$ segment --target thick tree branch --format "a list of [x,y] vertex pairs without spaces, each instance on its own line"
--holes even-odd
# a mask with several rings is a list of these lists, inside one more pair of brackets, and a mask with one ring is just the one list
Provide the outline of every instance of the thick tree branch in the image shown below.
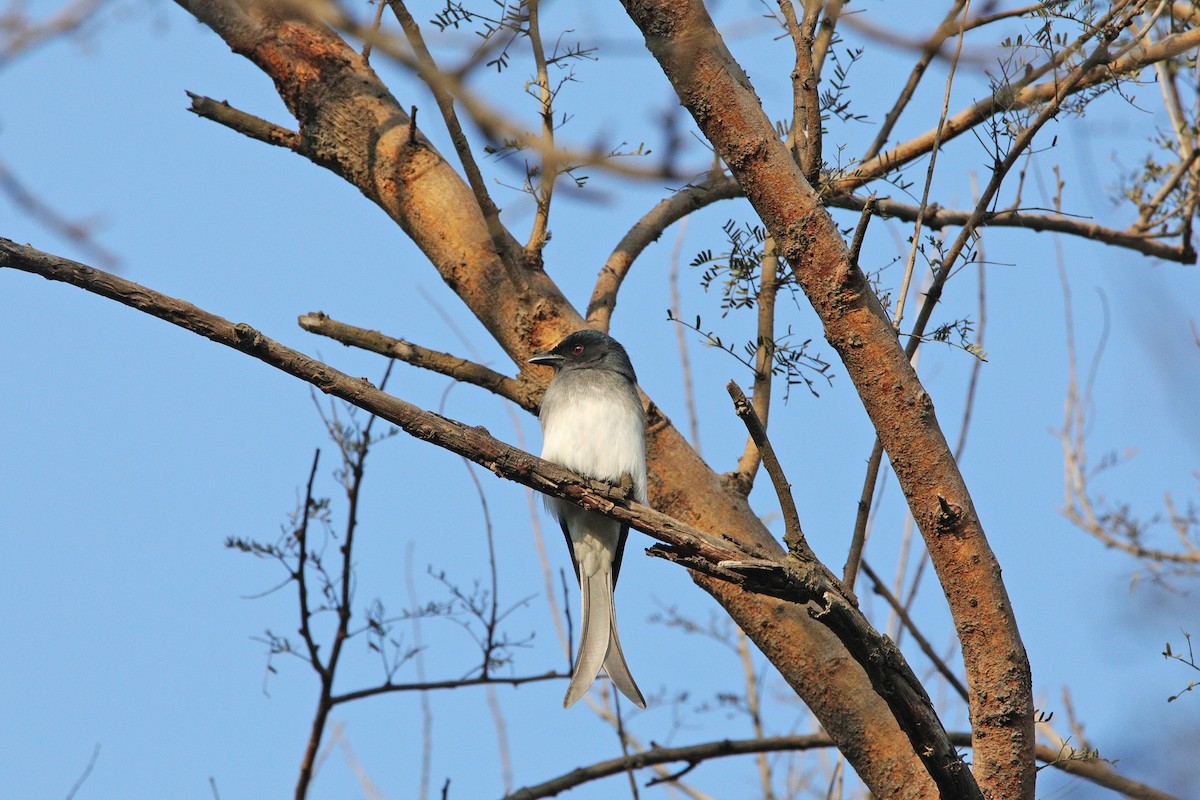
[[[1029,665],[998,565],[937,420],[931,403],[864,275],[849,263],[844,240],[777,135],[741,68],[732,57],[703,6],[691,0],[624,0],[625,6],[686,108],[740,183],[758,215],[794,269],[801,286],[824,324],[826,338],[837,349],[889,456],[942,583],[963,648],[968,682],[972,689],[971,718],[977,738],[974,765],[981,789],[995,800],[1031,798],[1034,790],[1033,707]],[[950,770],[918,751],[943,794],[979,792],[967,770]]]
[[336,321],[321,312],[311,312],[298,318],[299,326],[309,332],[328,337],[347,345],[361,348],[486,389],[515,403],[530,412],[536,411],[543,387],[526,378],[512,378],[475,362],[388,336],[378,331],[363,328]]

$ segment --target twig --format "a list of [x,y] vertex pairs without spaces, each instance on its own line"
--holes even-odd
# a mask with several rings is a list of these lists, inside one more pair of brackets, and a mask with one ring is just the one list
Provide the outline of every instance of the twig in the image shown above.
[[[1088,219],[1056,213],[1048,214],[1031,213],[1015,209],[997,211],[985,211],[977,224],[977,228],[992,227],[1008,227],[1021,228],[1036,232],[1057,232],[1128,249],[1161,259],[1183,263],[1195,263],[1195,254],[1186,252],[1183,246],[1170,246],[1158,236],[1105,227]],[[965,224],[972,216],[972,210],[946,209],[936,204],[927,207],[922,224],[933,231]],[[919,211],[919,206],[900,202],[889,198],[878,198],[876,212],[881,215],[914,222]],[[860,211],[869,198],[855,195],[835,195],[826,199],[829,206]]]
[[421,681],[409,683],[394,683],[388,682],[375,686],[334,695],[329,699],[333,706],[383,694],[410,692],[419,692],[424,693],[441,690],[450,690],[478,686],[501,685],[516,686],[549,680],[559,680],[570,677],[569,673],[549,671],[538,675],[510,677],[498,677],[494,676],[436,681]]
[[[776,299],[779,286],[779,257],[773,238],[768,235],[765,240],[761,266],[760,285],[757,300],[757,323],[752,407],[760,425],[765,432],[769,419],[775,348],[775,315]],[[745,496],[750,494],[762,456],[754,436],[749,436],[735,470],[737,487]],[[784,0],[785,6],[791,0]]]
[[91,755],[83,770],[66,795],[66,800],[73,800],[78,792],[92,772],[97,762],[101,747],[98,742],[94,747]]
[[871,216],[876,212],[878,205],[878,199],[874,194],[865,199],[857,225],[849,248],[848,257],[854,267],[859,267],[859,261],[864,240]]
[[734,403],[735,412],[743,421],[754,444],[760,453],[762,462],[771,479],[778,499],[781,505],[781,511],[785,524],[784,540],[790,553],[797,554],[807,549],[797,510],[792,495],[790,486],[769,440],[765,429],[754,408],[736,382],[731,381],[725,386]]
[[[983,362],[981,358],[974,358],[972,362],[971,372],[968,383],[959,435],[954,451],[955,460],[960,462],[964,452],[975,403],[977,385],[982,369]],[[978,278],[977,300],[978,304],[974,344],[983,352],[987,322],[986,269],[986,257],[984,253],[984,239],[981,234],[977,243],[977,248],[980,255],[977,266]],[[977,190],[976,180],[973,172],[971,178],[972,187]]]
[[863,486],[857,506],[856,518],[846,562],[844,566],[842,580],[848,591],[853,591],[860,565],[865,542],[871,504],[877,483],[884,450],[881,440],[876,436],[868,462]]
[[[690,444],[697,453],[701,452],[699,432],[699,423],[695,400],[695,389],[693,381],[686,337],[682,326],[675,326],[677,345],[680,356],[681,376],[691,439]],[[682,313],[679,289],[679,277],[680,257],[688,226],[689,217],[682,217],[671,256],[668,278],[672,317],[680,318]]]
[[[385,3],[381,0],[377,0],[375,14],[372,23],[372,29],[377,36],[381,28],[382,19]],[[373,40],[369,38],[364,42],[362,53],[363,59],[369,62],[373,44]],[[415,113],[413,113],[410,118],[412,126],[415,128]]]
[[[929,204],[929,198],[946,118],[949,108],[952,87],[965,35],[960,31],[955,51],[946,80],[943,101],[934,138],[921,199],[918,208],[917,218],[914,222],[915,227],[901,285],[897,295],[895,312],[893,316],[893,327],[899,330],[902,321],[911,279],[914,271],[916,258],[920,246],[924,214]],[[962,4],[962,12],[964,16],[969,12],[970,0],[965,0]]]
[[554,151],[554,115],[553,104],[554,94],[551,90],[545,53],[541,37],[539,19],[539,0],[526,0],[524,7],[527,15],[525,30],[531,47],[536,69],[535,83],[538,87],[542,133],[543,153],[540,174],[540,189],[535,193],[536,207],[534,221],[528,242],[525,247],[526,258],[540,264],[542,251],[547,241],[550,207],[554,188],[560,169],[559,164],[549,161],[545,155]]
[[309,558],[308,551],[308,524],[314,509],[313,489],[320,453],[319,449],[315,452],[307,484],[300,524],[294,533],[297,543],[297,566],[293,576],[297,583],[300,615],[300,634],[308,650],[310,663],[319,676],[322,688],[316,712],[312,723],[295,790],[296,800],[304,800],[314,773],[314,766],[330,707],[327,690],[332,686],[330,669],[321,661],[316,642],[310,626],[311,611],[308,599],[307,575]]

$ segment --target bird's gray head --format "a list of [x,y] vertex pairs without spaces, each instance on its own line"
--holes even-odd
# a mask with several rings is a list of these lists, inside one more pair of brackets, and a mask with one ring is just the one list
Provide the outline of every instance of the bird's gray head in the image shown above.
[[595,369],[612,371],[623,375],[636,384],[636,375],[627,353],[622,345],[614,339],[603,333],[592,329],[584,329],[570,334],[549,352],[538,354],[529,359],[529,363],[549,365],[557,372],[576,369]]

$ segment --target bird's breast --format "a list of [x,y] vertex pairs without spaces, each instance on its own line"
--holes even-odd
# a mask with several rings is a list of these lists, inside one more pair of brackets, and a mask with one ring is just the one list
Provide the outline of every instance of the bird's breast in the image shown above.
[[543,457],[588,477],[616,483],[626,474],[630,475],[640,500],[645,501],[645,469],[644,416],[640,403],[628,383],[619,375],[586,376],[585,380],[576,380],[566,373],[550,385],[545,395],[540,415],[543,429]]

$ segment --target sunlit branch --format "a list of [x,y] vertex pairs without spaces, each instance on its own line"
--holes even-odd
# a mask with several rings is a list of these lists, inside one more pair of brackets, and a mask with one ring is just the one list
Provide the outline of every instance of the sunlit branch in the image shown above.
[[726,176],[715,176],[696,184],[687,186],[661,201],[630,228],[610,255],[600,271],[585,315],[589,324],[602,330],[608,331],[620,287],[633,263],[646,247],[657,240],[670,225],[691,213],[714,202],[739,196],[741,191],[735,180]]
[[530,412],[536,409],[541,389],[525,378],[512,378],[475,362],[447,353],[434,350],[375,331],[339,322],[320,312],[312,312],[299,317],[298,323],[304,330],[331,338],[344,344],[364,349],[486,389],[519,405]]
[[216,122],[250,138],[269,144],[295,151],[300,151],[302,141],[299,133],[233,107],[226,101],[219,101],[188,91],[187,95],[191,98],[192,104],[188,110],[203,118]]

